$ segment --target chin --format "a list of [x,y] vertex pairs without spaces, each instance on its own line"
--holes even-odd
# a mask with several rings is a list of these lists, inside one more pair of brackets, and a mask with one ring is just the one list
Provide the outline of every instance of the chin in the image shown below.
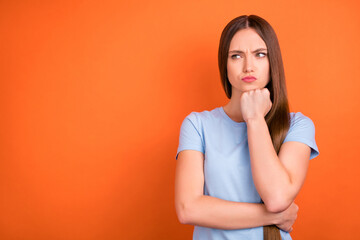
[[247,83],[249,84],[238,86],[240,87],[233,87],[232,90],[233,94],[235,92],[233,91],[244,92],[245,92],[257,89],[262,89],[266,87],[266,85],[259,85],[261,86],[254,84],[254,85]]
[[242,88],[242,89],[240,90],[244,92],[253,90],[257,89],[261,89],[264,87],[253,85],[251,86],[247,86]]
[[262,85],[264,84],[260,85],[249,85],[242,88],[246,91],[248,91],[258,89],[262,89],[266,87],[266,85]]

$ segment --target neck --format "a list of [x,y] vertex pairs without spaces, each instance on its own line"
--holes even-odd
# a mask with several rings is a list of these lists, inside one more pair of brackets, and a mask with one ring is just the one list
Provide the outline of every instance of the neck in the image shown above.
[[241,93],[233,92],[233,93],[230,100],[223,108],[225,112],[233,121],[238,122],[244,122],[241,111],[241,106],[240,101]]

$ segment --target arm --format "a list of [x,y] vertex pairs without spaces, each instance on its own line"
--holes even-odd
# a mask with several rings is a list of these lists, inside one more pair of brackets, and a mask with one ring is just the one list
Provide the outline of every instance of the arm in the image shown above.
[[175,184],[175,205],[177,214],[180,222],[184,224],[189,224],[221,229],[236,229],[256,227],[260,226],[276,224],[281,228],[287,231],[291,230],[291,227],[295,220],[298,209],[295,204],[282,213],[272,213],[266,210],[264,204],[232,202],[209,196],[203,195],[204,183],[204,179],[203,166],[204,156],[201,152],[190,150],[185,150],[179,153],[177,161]]
[[310,156],[310,148],[305,144],[297,142],[287,142],[282,145],[278,157],[274,149],[268,129],[264,118],[259,118],[248,122],[248,138],[252,172],[255,185],[268,210],[273,212],[282,211],[288,207],[293,202],[305,180]]
[[[282,211],[288,207],[294,200],[304,182],[306,176],[310,154],[310,147],[302,143],[296,142],[287,142],[282,145],[278,156],[274,149],[264,116],[264,111],[260,114],[256,114],[256,108],[253,104],[266,106],[266,100],[270,101],[267,89],[248,92],[244,97],[242,104],[253,105],[248,109],[255,109],[254,113],[246,112],[244,118],[247,124],[248,138],[252,172],[255,185],[266,206],[269,211],[274,212]],[[263,103],[260,99],[263,98]]]

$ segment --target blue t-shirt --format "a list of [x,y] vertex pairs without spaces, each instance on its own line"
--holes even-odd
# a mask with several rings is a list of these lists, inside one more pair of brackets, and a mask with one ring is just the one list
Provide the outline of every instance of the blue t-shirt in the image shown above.
[[[205,158],[204,163],[204,194],[226,200],[240,202],[260,203],[261,199],[255,187],[252,176],[250,164],[250,159],[247,134],[247,127],[245,122],[235,122],[225,113],[222,106],[211,111],[193,112],[186,117],[182,124],[180,132],[179,144],[177,154],[183,150],[195,150],[204,153]],[[311,154],[310,159],[315,158],[319,153],[315,140],[315,128],[311,119],[299,112],[297,113],[290,113],[291,122],[290,127],[284,142],[291,141],[301,142],[307,145],[311,148]],[[226,230],[195,226],[193,236],[193,240],[214,240],[263,239],[263,227],[233,230]],[[286,240],[291,239],[290,234],[284,231],[280,231],[282,238]]]

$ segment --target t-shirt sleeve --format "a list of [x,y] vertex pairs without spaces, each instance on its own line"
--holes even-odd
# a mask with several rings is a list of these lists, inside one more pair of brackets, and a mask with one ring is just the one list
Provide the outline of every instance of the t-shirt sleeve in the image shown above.
[[303,143],[307,145],[311,148],[311,152],[310,159],[312,159],[319,155],[319,151],[315,140],[315,127],[311,119],[305,116],[300,112],[299,112],[297,113],[296,113],[292,116],[291,121],[290,127],[286,137],[284,141],[284,143],[290,141],[295,141]]
[[202,129],[201,128],[201,123],[197,116],[196,117],[196,113],[193,112],[186,117],[182,123],[180,131],[178,150],[177,148],[176,160],[177,158],[179,153],[184,150],[194,150],[199,151],[203,153],[205,153],[204,146]]

